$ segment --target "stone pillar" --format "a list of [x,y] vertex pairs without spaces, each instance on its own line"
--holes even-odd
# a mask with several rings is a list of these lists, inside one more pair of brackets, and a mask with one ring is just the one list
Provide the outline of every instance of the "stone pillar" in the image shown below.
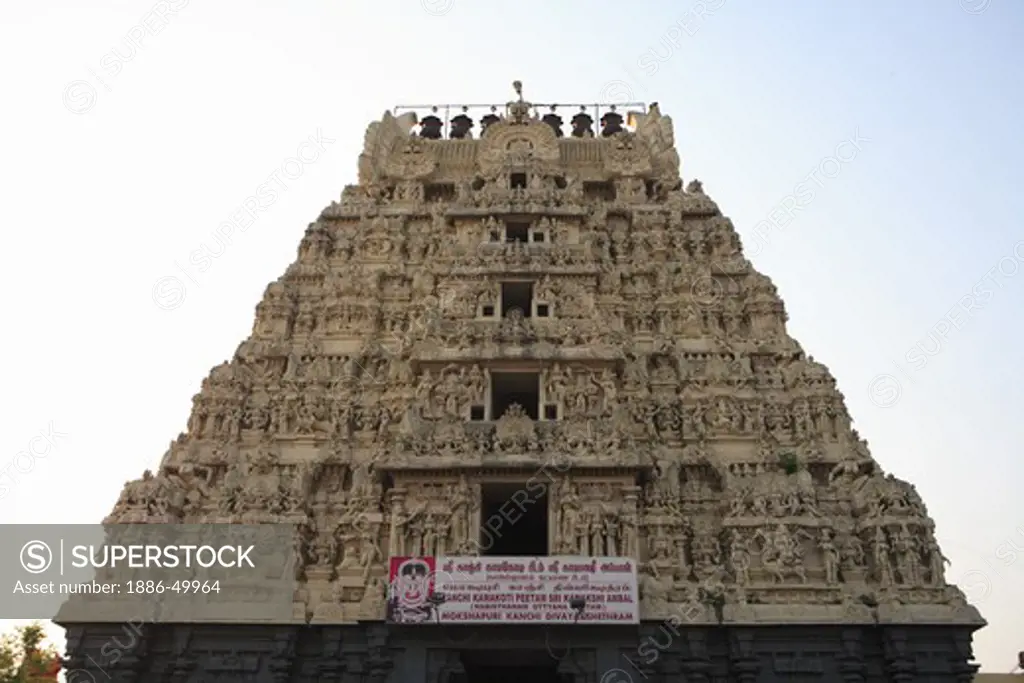
[[[559,660],[557,670],[560,680],[566,683],[596,683],[599,679],[596,675],[596,660],[592,651],[575,649],[570,653]],[[606,669],[600,669],[602,673]],[[622,679],[612,679],[620,681]]]
[[194,626],[175,625],[169,626],[172,644],[171,651],[156,661],[160,669],[154,672],[158,680],[165,680],[169,683],[186,683],[191,680],[199,662],[198,657],[192,649]]
[[866,674],[866,665],[863,655],[863,628],[858,628],[843,629],[841,636],[842,650],[837,658],[839,671],[845,683],[864,683]]
[[547,484],[547,504],[548,526],[548,542],[549,554],[558,554],[560,539],[560,515],[559,486],[552,481]]
[[365,657],[365,653],[360,651],[363,648],[352,647],[346,648],[344,658],[341,663],[340,676],[340,683],[364,683],[367,679]]
[[89,676],[86,668],[89,664],[89,658],[83,646],[85,638],[85,627],[81,626],[67,625],[66,630],[66,636],[65,654],[62,658],[62,672],[70,678],[70,672],[84,672],[78,675],[80,679],[89,680]]
[[154,627],[150,624],[105,624],[91,627],[67,625],[67,655],[63,660],[62,668],[68,681],[108,681],[112,683],[136,683],[142,680],[150,634]]
[[[547,397],[547,381],[549,369],[543,367],[538,374],[538,421],[545,421],[545,406],[548,402]],[[534,309],[531,313],[532,317],[536,315],[536,309],[537,303],[535,298],[531,303],[531,307]]]
[[640,558],[639,549],[639,517],[638,500],[641,490],[638,486],[624,486],[623,490],[623,507],[621,519],[623,520],[623,537],[621,541],[620,555],[632,558],[639,562]]
[[909,651],[906,629],[899,627],[889,626],[884,629],[883,642],[886,668],[893,683],[909,683],[914,680],[916,665]]
[[[656,683],[667,680],[663,674],[664,659],[672,647],[674,640],[672,633],[666,631],[666,623],[654,622],[642,622],[638,627],[636,644],[626,651],[620,651],[619,662],[616,666],[629,674],[629,679],[634,683]],[[616,677],[612,681],[620,681],[623,677]]]
[[110,660],[110,668],[106,670],[112,683],[134,683],[140,680],[144,670],[148,647],[149,633],[152,629],[152,625],[141,626],[134,625],[125,627],[125,629],[135,629],[132,636],[125,634],[123,638],[133,642],[126,646],[119,661],[114,655]]
[[405,507],[405,503],[407,491],[403,488],[393,488],[388,492],[389,498],[390,523],[387,554],[389,558],[393,556],[402,556],[404,549],[404,545],[401,534],[402,530],[399,523],[404,521]]
[[662,654],[658,662],[658,669],[657,673],[660,680],[668,682],[675,681],[686,681],[689,683],[690,679],[683,677],[683,665],[680,657],[677,651],[670,649]]
[[344,641],[342,628],[337,626],[323,626],[321,631],[319,656],[313,659],[317,664],[317,674],[318,678],[314,679],[322,683],[337,683],[341,681],[344,668],[344,661],[342,657]]
[[482,503],[482,485],[480,481],[473,481],[470,485],[474,501],[474,503],[467,515],[468,519],[467,540],[475,550],[473,554],[480,555],[481,543]]
[[492,398],[493,388],[492,376],[489,368],[484,368],[485,387],[484,390],[484,414],[485,420],[492,422],[499,418],[492,414],[493,408],[493,402]]
[[388,641],[388,627],[384,624],[375,624],[367,628],[367,650],[366,659],[367,683],[385,683],[394,668],[394,656]]
[[686,629],[681,635],[681,648],[682,652],[681,665],[684,680],[694,683],[707,683],[713,667],[708,651],[706,631],[698,629]]
[[295,659],[297,636],[297,631],[291,627],[284,627],[276,630],[273,636],[273,649],[268,663],[268,667],[273,681],[277,683],[287,683],[292,677],[292,673],[296,663]]
[[951,668],[957,683],[971,683],[980,667],[973,663],[972,636],[971,631],[966,628],[953,634],[954,646],[951,650]]
[[425,660],[426,666],[421,666],[418,670],[412,667],[407,667],[407,670],[418,671],[410,681],[414,680],[418,683],[461,683],[465,680],[466,672],[457,650],[442,649],[430,650]]
[[731,632],[729,654],[731,667],[736,681],[740,683],[754,683],[757,679],[761,664],[754,648],[754,632],[750,629],[741,629],[736,629]]

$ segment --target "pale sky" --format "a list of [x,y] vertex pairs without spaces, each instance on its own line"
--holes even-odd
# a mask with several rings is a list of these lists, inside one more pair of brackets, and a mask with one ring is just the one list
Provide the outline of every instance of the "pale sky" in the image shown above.
[[[3,109],[2,287],[8,331],[2,342],[8,370],[0,442],[0,521],[7,523],[99,522],[110,510],[124,482],[156,466],[171,440],[183,429],[201,379],[248,335],[262,290],[293,261],[303,230],[355,175],[366,124],[399,103],[505,102],[517,78],[534,101],[657,101],[674,118],[685,180],[696,178],[734,221],[753,264],[774,279],[788,307],[790,332],[837,377],[857,427],[884,468],[916,484],[933,516],[955,580],[991,623],[976,636],[976,654],[986,671],[1010,671],[1024,639],[1024,506],[1021,502],[1021,333],[1024,192],[1019,190],[1024,6],[1009,0],[922,0],[851,2],[719,0],[633,3],[460,0],[378,0],[374,2],[123,0],[95,5],[67,2],[6,3],[0,33],[7,95]],[[310,137],[322,145],[301,169],[291,167],[275,202],[222,249],[212,235]],[[780,230],[763,227],[802,183],[814,192],[799,199],[799,214]],[[216,252],[200,269],[189,256],[208,247]],[[15,458],[29,447],[38,455],[16,466]]]

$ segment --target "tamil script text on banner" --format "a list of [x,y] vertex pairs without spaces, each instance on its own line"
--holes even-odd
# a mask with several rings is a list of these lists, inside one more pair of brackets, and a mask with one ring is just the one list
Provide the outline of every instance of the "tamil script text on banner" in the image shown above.
[[[481,623],[539,623],[636,624],[639,618],[636,562],[632,559],[620,557],[577,557],[573,556],[519,557],[440,556],[436,557],[391,557],[389,570],[388,621],[394,623],[476,624]],[[570,605],[573,600],[584,608],[576,609]]]

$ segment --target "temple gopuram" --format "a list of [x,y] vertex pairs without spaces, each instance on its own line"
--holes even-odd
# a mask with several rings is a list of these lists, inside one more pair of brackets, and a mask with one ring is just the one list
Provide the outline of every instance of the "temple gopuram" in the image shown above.
[[272,623],[235,620],[136,624],[129,645],[121,622],[63,620],[68,642],[64,666],[85,680],[130,683],[624,683],[809,681],[969,683],[974,677],[971,636],[985,621],[947,579],[932,520],[913,485],[885,473],[855,429],[833,376],[786,332],[787,311],[771,281],[745,259],[737,231],[697,180],[682,180],[671,119],[655,105],[534,104],[518,94],[507,104],[393,109],[367,128],[357,179],[308,226],[294,262],[258,302],[252,334],[203,380],[185,432],[172,442],[157,471],[127,483],[106,524],[281,524],[294,528],[295,588],[287,618]]

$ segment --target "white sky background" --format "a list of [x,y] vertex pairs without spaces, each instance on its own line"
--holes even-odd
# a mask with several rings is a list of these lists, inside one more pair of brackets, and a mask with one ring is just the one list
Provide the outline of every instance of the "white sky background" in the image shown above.
[[[7,523],[97,523],[109,512],[124,482],[157,465],[169,442],[183,429],[201,379],[248,335],[262,290],[290,264],[304,229],[354,176],[366,124],[397,103],[507,101],[512,79],[524,80],[527,97],[545,101],[656,100],[673,117],[687,181],[697,176],[734,222],[755,265],[774,279],[788,306],[791,333],[836,375],[860,430],[885,468],[917,484],[936,522],[953,580],[960,582],[991,623],[976,637],[976,653],[988,671],[1009,671],[1023,645],[1024,507],[1021,503],[1020,336],[1022,208],[1017,162],[1024,151],[1019,130],[1021,7],[990,0],[889,3],[827,8],[811,2],[716,1],[698,18],[693,4],[650,0],[633,9],[592,2],[385,0],[372,3],[167,0],[166,24],[148,16],[163,3],[121,0],[89,6],[68,2],[11,3],[4,8],[0,39],[7,90],[0,133],[3,187],[0,283],[8,329],[1,343],[7,360],[0,441],[0,472],[31,444],[39,457],[0,481],[0,521]],[[212,235],[312,135],[332,140],[246,232],[234,235],[222,252]],[[858,134],[869,139],[855,158],[823,182],[792,224],[769,233],[755,227],[844,141]],[[957,313],[956,302],[985,280],[995,292],[981,309]],[[154,301],[154,286],[168,276],[185,286],[180,305],[168,311],[168,284]],[[206,270],[190,265],[190,255],[206,247],[219,251]],[[63,435],[49,445],[33,438],[51,429]]]

